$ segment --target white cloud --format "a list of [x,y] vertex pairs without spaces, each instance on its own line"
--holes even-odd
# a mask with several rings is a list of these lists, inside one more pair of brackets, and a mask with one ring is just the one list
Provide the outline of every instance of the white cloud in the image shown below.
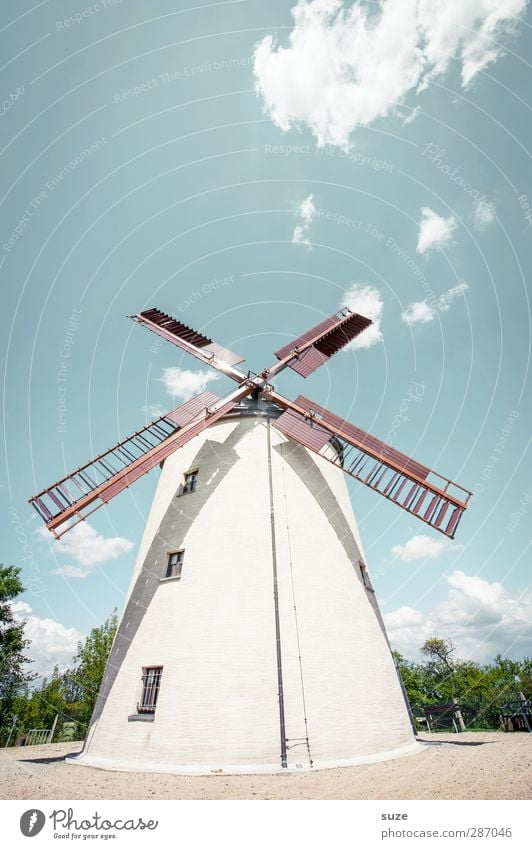
[[18,622],[26,620],[25,636],[32,641],[25,654],[33,660],[28,670],[42,676],[49,676],[56,665],[62,670],[69,666],[76,651],[78,641],[83,639],[82,634],[74,628],[66,628],[55,619],[47,618],[41,618],[35,615],[30,605],[20,600],[12,605],[15,618]]
[[391,646],[409,657],[415,657],[418,649],[428,637],[435,636],[452,639],[457,648],[456,657],[484,662],[490,660],[498,653],[512,657],[532,654],[532,594],[528,592],[510,594],[501,583],[488,581],[478,576],[468,575],[457,569],[445,578],[450,588],[446,599],[426,613],[407,606],[383,614]]
[[313,202],[313,194],[311,194],[304,199],[299,208],[299,214],[305,223],[310,223],[314,217],[316,213],[316,209]]
[[403,126],[408,125],[414,122],[420,113],[421,107],[418,105],[405,117],[402,123]]
[[352,311],[372,319],[373,323],[343,349],[368,349],[382,340],[381,324],[384,305],[379,290],[369,285],[353,284],[351,288],[345,292],[340,307],[347,307]]
[[513,18],[524,11],[527,0],[420,0],[383,0],[378,4],[347,3],[342,0],[299,0],[292,10],[294,21],[287,48],[280,46],[272,35],[264,37],[255,50],[254,69],[257,93],[262,97],[265,111],[282,131],[304,124],[308,126],[320,145],[331,144],[347,149],[351,132],[358,126],[366,126],[394,111],[410,91],[427,87],[435,77],[444,74],[455,58],[461,66],[463,86],[467,86],[477,74],[501,55],[503,49],[500,41],[513,30]]
[[425,301],[411,303],[402,313],[401,317],[404,322],[410,326],[427,323],[435,319],[438,313],[448,311],[456,297],[463,296],[469,288],[467,284],[463,281],[451,288],[444,293],[431,305]]
[[62,565],[52,570],[52,574],[63,575],[67,577],[84,578],[93,572],[96,566],[104,562],[115,560],[133,548],[133,542],[121,537],[111,537],[107,538],[100,534],[87,522],[82,522],[74,527],[60,540],[56,541],[45,527],[38,528],[38,535],[50,542],[51,552],[55,555],[67,555],[77,560],[77,565]]
[[455,298],[464,295],[469,288],[467,284],[463,281],[451,288],[441,295],[437,302],[437,308],[439,312],[447,311],[450,307]]
[[308,195],[298,207],[297,214],[301,219],[301,223],[296,226],[293,233],[292,242],[295,244],[302,244],[310,248],[312,247],[309,236],[310,225],[316,213],[316,209],[313,202],[313,194]]
[[417,248],[418,253],[423,254],[436,247],[440,248],[447,244],[451,241],[453,232],[456,227],[456,219],[452,216],[445,218],[437,214],[427,206],[421,209],[422,217],[419,226],[419,230]]
[[446,550],[462,550],[462,546],[458,544],[452,544],[447,540],[434,538],[426,535],[421,534],[414,536],[403,545],[398,544],[393,546],[391,551],[394,556],[406,562],[428,559],[436,559]]
[[427,323],[431,321],[435,318],[436,312],[425,300],[421,302],[414,302],[408,306],[402,314],[402,320],[410,326],[420,323]]
[[195,372],[177,367],[168,367],[163,370],[163,374],[160,380],[164,385],[167,392],[172,396],[183,401],[187,401],[204,390],[208,384],[219,379],[219,374],[212,371],[201,371]]
[[487,226],[495,220],[496,214],[495,206],[492,201],[487,201],[486,198],[480,198],[475,205],[474,216],[474,228],[480,231],[485,230]]

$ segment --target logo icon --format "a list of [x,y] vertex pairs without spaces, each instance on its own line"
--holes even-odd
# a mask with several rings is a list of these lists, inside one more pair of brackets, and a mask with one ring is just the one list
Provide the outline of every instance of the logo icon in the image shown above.
[[23,835],[27,837],[33,837],[40,833],[40,832],[44,826],[46,819],[45,815],[40,809],[29,809],[23,813],[20,819],[20,828]]

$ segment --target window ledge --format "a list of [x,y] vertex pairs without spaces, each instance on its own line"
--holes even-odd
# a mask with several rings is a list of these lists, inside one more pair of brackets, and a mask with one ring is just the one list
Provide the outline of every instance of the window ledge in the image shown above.
[[159,579],[159,583],[163,583],[177,581],[181,580],[181,576],[171,576],[167,577],[164,577]]
[[154,722],[154,714],[146,713],[139,713],[133,714],[128,716],[128,722],[138,721],[143,722]]

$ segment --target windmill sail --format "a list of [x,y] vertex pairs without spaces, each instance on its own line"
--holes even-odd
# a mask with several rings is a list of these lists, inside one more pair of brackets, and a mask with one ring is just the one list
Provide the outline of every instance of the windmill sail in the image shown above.
[[[162,416],[35,496],[29,500],[48,527],[58,538],[69,529],[130,485],[203,430],[210,424],[231,410],[240,399],[250,392],[249,387],[243,387],[223,399],[210,392],[204,392],[172,411]],[[58,535],[55,529],[69,522]]]
[[462,515],[467,506],[471,493],[373,436],[337,416],[303,396],[299,396],[293,404],[272,391],[270,398],[285,408],[285,412],[276,420],[275,425],[281,432],[321,455],[324,448],[334,438],[335,455],[327,458],[348,474],[447,536],[453,538]]
[[130,317],[135,321],[178,347],[240,382],[245,376],[233,367],[244,360],[241,356],[225,348],[206,336],[194,330],[166,313],[154,308],[134,315]]
[[312,328],[304,334],[275,352],[275,356],[281,361],[269,373],[279,372],[281,364],[286,365],[305,378],[312,373],[336,353],[373,323],[370,319],[351,311],[346,308]]

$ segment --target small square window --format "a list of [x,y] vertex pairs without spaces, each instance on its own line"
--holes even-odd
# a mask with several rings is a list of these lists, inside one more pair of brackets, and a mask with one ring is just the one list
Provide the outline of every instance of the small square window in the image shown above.
[[140,699],[137,705],[137,709],[138,713],[144,713],[151,714],[155,713],[163,667],[144,667],[142,671],[142,689]]
[[168,556],[166,575],[167,578],[172,577],[181,577],[182,568],[184,557],[184,550],[179,551],[170,553]]
[[191,493],[196,491],[197,482],[198,474],[198,469],[185,473],[184,478],[183,493]]

